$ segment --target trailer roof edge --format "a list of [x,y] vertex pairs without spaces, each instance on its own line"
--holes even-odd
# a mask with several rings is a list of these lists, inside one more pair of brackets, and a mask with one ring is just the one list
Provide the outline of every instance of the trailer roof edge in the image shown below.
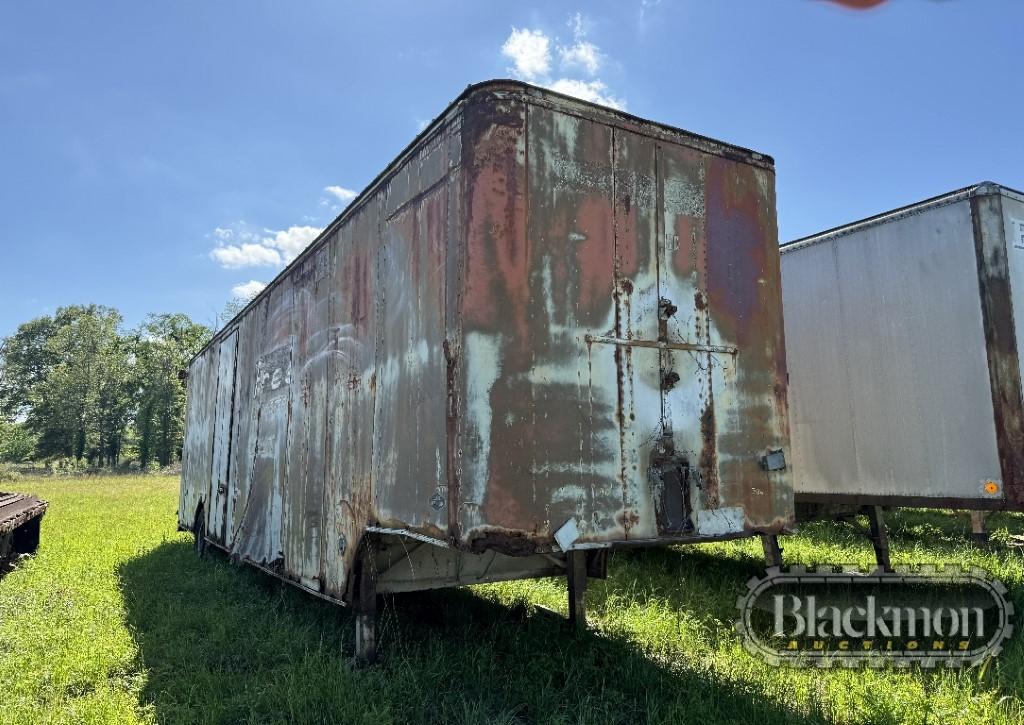
[[[363,201],[384,182],[421,143],[439,130],[448,119],[460,111],[463,104],[474,94],[484,91],[519,91],[530,97],[533,102],[543,102],[549,98],[578,105],[588,112],[596,112],[608,117],[609,121],[618,120],[618,125],[648,126],[669,134],[682,136],[695,142],[694,146],[707,152],[774,171],[774,159],[769,155],[663,123],[646,119],[626,112],[513,79],[491,79],[469,85],[454,99],[402,149],[296,257],[283,268],[233,317],[213,333],[209,341],[189,359],[188,366],[222,338],[296,266],[302,263],[315,251],[352,215],[361,207]],[[643,133],[642,128],[637,128],[637,133]]]
[[1024,202],[1024,192],[990,181],[983,181],[978,183],[864,218],[796,239],[780,245],[780,254],[793,251],[857,232],[867,228],[918,214],[928,210],[965,200],[973,197],[994,194],[1005,194]]

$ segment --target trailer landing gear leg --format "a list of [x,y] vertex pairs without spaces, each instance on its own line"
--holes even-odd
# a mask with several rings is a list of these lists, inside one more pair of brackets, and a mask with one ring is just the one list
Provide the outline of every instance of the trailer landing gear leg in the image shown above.
[[781,567],[783,562],[782,557],[782,549],[779,544],[778,537],[776,534],[765,534],[760,536],[764,552],[766,567]]
[[367,542],[359,559],[354,603],[355,615],[355,662],[357,666],[366,666],[375,663],[377,654],[376,639],[377,598],[374,555],[371,543]]
[[877,565],[885,572],[893,571],[890,559],[888,539],[881,507],[877,506],[866,506],[866,512],[868,517],[870,529],[870,536],[875,553]]
[[976,545],[982,546],[988,543],[989,537],[987,529],[987,519],[990,512],[982,511],[970,511],[970,517],[972,529],[972,539]]
[[569,623],[579,631],[586,630],[585,594],[587,583],[587,568],[586,551],[576,550],[570,550],[567,554],[567,573],[569,608]]

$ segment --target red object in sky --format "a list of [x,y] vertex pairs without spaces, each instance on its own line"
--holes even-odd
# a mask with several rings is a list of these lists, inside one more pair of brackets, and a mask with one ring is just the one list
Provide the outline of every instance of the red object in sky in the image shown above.
[[885,0],[829,0],[832,2],[854,9],[869,9],[877,6],[887,1]]

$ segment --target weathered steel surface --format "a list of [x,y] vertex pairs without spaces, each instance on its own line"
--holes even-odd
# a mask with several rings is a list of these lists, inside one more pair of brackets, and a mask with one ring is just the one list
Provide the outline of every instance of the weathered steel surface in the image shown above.
[[[555,543],[555,531],[573,531],[572,547],[707,540],[781,529],[793,519],[789,471],[761,466],[762,456],[789,445],[772,163],[767,157],[520,84],[498,81],[469,89],[195,360],[190,371],[188,426],[179,522],[190,527],[198,509],[214,524],[219,426],[232,430],[223,531],[209,524],[209,538],[234,554],[331,599],[353,601],[351,573],[368,528],[375,539],[380,591],[564,573],[564,554]],[[234,351],[235,402],[229,419],[215,392],[227,366],[225,343]],[[396,536],[426,548],[399,569],[392,560]]]
[[799,502],[869,505],[927,505],[966,508],[1023,508],[1024,502],[1024,440],[1017,322],[1024,316],[1024,250],[1007,241],[1013,219],[1024,217],[1021,195],[993,184],[981,184],[786,245],[782,249],[782,272],[793,422],[794,484]]
[[[1000,468],[1003,485],[1000,494],[1013,508],[1024,509],[1024,406],[1022,402],[1020,342],[1017,336],[1020,328],[1013,318],[1024,317],[1024,279],[1020,275],[1021,266],[1019,258],[1024,252],[1024,247],[1013,237],[1009,225],[1014,219],[1003,214],[1004,198],[1007,205],[1021,209],[1022,197],[993,187],[984,194],[976,194],[970,199],[978,274],[981,291],[981,307],[987,347],[989,377]],[[1011,263],[1017,273],[1016,279],[1011,280]],[[1018,290],[1013,293],[1013,282]]]
[[4,573],[9,560],[19,554],[34,553],[38,546],[41,520],[48,506],[47,502],[30,495],[0,492],[0,574]]
[[23,494],[0,492],[0,535],[11,533],[31,520],[42,517],[48,507],[48,503],[39,499],[35,496]]

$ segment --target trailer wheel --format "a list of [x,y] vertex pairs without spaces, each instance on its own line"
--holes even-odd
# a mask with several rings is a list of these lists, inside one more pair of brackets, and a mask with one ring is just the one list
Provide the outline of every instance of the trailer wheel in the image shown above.
[[206,531],[205,516],[202,505],[197,510],[193,523],[192,530],[194,537],[194,550],[199,558],[204,558],[207,546],[207,542],[205,536]]

